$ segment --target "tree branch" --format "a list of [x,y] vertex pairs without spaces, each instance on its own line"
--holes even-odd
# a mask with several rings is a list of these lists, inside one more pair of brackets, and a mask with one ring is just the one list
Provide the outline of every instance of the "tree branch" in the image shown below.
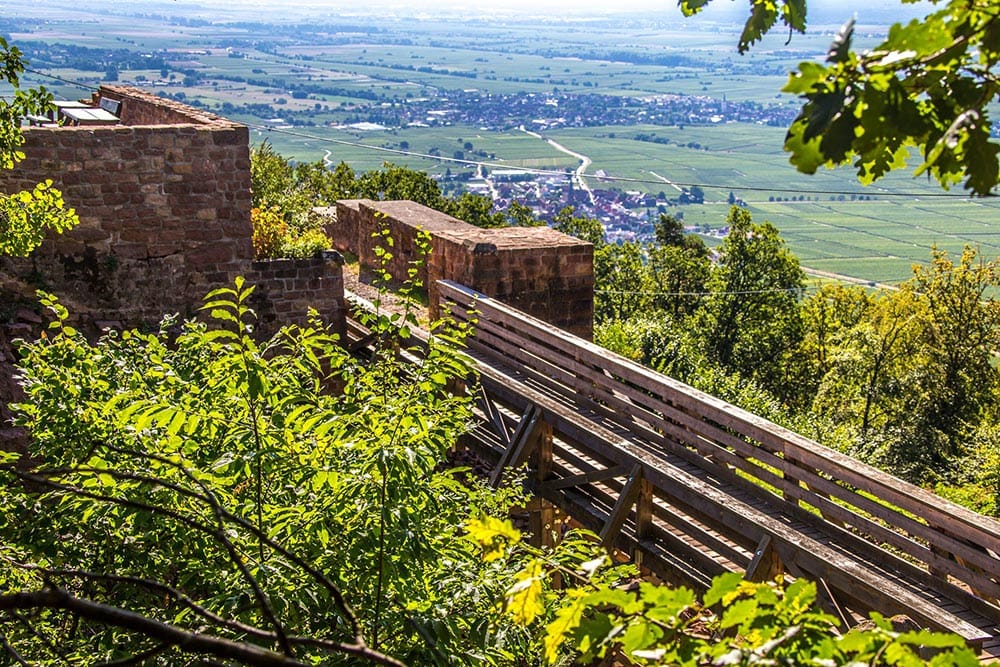
[[[307,667],[307,664],[281,653],[269,650],[256,645],[190,631],[120,608],[76,597],[61,589],[47,588],[39,591],[24,591],[0,596],[0,611],[47,608],[69,611],[89,620],[133,631],[189,653],[203,654],[219,658],[233,660],[250,667]],[[388,667],[405,667],[404,663],[360,645],[345,644],[337,646],[339,651]]]
[[275,629],[279,643],[288,655],[292,653],[282,627],[267,596],[249,570],[233,544],[225,534],[221,520],[217,518],[220,526],[215,530],[203,522],[171,509],[123,498],[118,498],[85,490],[85,489],[53,481],[47,476],[83,472],[94,472],[107,474],[118,478],[157,484],[182,494],[199,498],[205,502],[209,502],[194,492],[161,479],[117,471],[110,469],[91,469],[82,467],[77,469],[53,471],[43,471],[39,474],[35,474],[16,471],[18,477],[67,492],[97,500],[120,505],[133,509],[161,515],[172,518],[213,537],[223,545],[233,563],[239,570],[252,589],[263,613]]

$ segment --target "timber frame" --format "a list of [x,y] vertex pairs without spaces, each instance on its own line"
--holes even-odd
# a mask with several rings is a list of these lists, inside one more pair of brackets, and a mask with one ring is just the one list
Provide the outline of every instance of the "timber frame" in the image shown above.
[[532,507],[532,529],[551,539],[553,506],[598,534],[604,546],[628,553],[640,566],[664,580],[705,589],[716,574],[740,570],[750,579],[763,580],[782,572],[816,581],[825,605],[849,626],[870,611],[906,615],[924,627],[958,633],[972,647],[997,656],[1000,643],[1000,523],[952,503],[668,377],[655,372],[460,285],[439,280],[442,314],[474,327],[466,346],[477,375],[468,383],[478,391],[480,423],[463,441],[494,465],[489,482],[500,485],[507,470],[528,464],[528,487],[539,499]]

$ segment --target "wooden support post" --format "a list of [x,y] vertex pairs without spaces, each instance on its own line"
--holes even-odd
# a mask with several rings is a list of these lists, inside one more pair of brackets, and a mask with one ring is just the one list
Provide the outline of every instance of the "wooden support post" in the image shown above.
[[552,475],[553,465],[553,430],[551,425],[545,421],[543,416],[539,413],[537,417],[536,436],[536,444],[531,453],[531,466],[535,471],[534,476],[536,484],[540,486]]
[[784,570],[782,562],[774,545],[772,537],[765,534],[758,546],[750,563],[747,568],[745,578],[751,581],[759,582],[771,580]]
[[[636,539],[638,544],[650,539],[653,533],[653,485],[644,478],[640,478],[638,498],[636,502]],[[633,554],[633,560],[637,566],[642,567],[643,550],[637,548]]]
[[[535,497],[529,504],[529,528],[533,545],[539,547],[554,547],[556,542],[555,505],[542,497]],[[531,451],[530,466],[534,471],[533,477],[537,489],[552,474],[553,458],[553,429],[538,413],[534,439],[535,444]]]
[[603,546],[610,550],[613,546],[617,537],[640,493],[640,486],[642,479],[642,466],[636,462],[631,471],[629,477],[621,492],[617,501],[600,533],[600,538]]

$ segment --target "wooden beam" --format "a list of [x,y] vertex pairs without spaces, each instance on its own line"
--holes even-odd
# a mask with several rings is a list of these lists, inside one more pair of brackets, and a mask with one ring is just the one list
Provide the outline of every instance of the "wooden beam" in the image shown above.
[[624,466],[615,466],[607,469],[595,470],[580,474],[554,480],[550,480],[543,483],[544,488],[549,491],[553,491],[603,481],[609,479],[625,476],[629,469]]
[[[636,512],[635,527],[637,545],[649,540],[652,536],[654,531],[654,486],[644,477],[640,480],[638,497],[636,503]],[[645,552],[638,548],[633,550],[632,558],[640,568],[643,564],[642,560]]]
[[505,469],[509,467],[517,467],[526,462],[528,456],[531,452],[531,448],[537,441],[537,436],[540,425],[543,421],[541,412],[534,404],[528,404],[515,432],[503,455],[492,472],[490,478],[490,483],[493,488],[499,487]]
[[643,475],[641,464],[636,463],[630,471],[628,480],[625,485],[600,534],[600,538],[603,546],[610,549],[613,545],[632,508],[639,496],[641,480]]
[[758,546],[750,563],[747,568],[745,576],[747,580],[758,582],[767,581],[773,579],[784,570],[779,556],[774,548],[774,543],[771,535],[765,534]]
[[511,436],[498,411],[492,400],[487,394],[485,386],[480,383],[480,397],[484,412],[494,428],[494,432],[497,434],[504,445],[509,447],[511,440]]

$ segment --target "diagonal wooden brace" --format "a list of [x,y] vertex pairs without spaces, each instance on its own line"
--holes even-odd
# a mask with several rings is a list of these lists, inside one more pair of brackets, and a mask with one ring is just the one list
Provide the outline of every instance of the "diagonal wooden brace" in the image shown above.
[[484,386],[480,385],[480,399],[484,414],[487,416],[495,431],[505,446],[509,448],[511,440],[511,436],[498,411],[495,405],[489,396]]
[[753,557],[746,570],[745,578],[750,581],[759,582],[770,580],[785,570],[770,535],[765,534],[759,543]]
[[490,476],[490,485],[495,488],[500,485],[505,469],[519,466],[526,462],[533,448],[537,443],[541,425],[544,423],[542,412],[533,404],[526,408],[511,440]]
[[641,490],[642,468],[637,462],[632,468],[616,503],[599,535],[603,546],[608,550],[612,547],[633,506],[638,499]]
[[552,491],[599,482],[618,477],[622,477],[628,474],[628,469],[624,466],[615,466],[608,468],[599,470],[595,470],[580,474],[544,482],[544,489],[548,491]]

